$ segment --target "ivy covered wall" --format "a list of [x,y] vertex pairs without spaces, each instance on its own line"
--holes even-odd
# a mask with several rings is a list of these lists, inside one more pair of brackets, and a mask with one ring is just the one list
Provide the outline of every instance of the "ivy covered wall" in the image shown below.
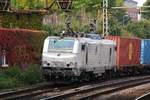
[[31,29],[42,30],[42,22],[44,14],[36,13],[31,13],[33,14],[29,13],[23,13],[19,12],[21,13],[11,12],[7,12],[3,11],[5,12],[0,12],[0,27],[7,28],[16,28]]

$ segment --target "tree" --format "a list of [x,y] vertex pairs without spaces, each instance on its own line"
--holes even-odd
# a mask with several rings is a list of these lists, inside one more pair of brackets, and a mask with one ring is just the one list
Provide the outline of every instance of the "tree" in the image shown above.
[[45,8],[50,5],[51,5],[54,0],[11,0],[11,4],[14,9],[41,9]]
[[[123,16],[124,16],[126,11],[124,10],[126,9],[109,9],[109,34],[112,35],[122,35],[123,33],[122,31],[123,27],[123,23],[122,25],[123,21]],[[123,6],[123,2],[125,1],[121,0],[111,0],[113,1],[110,0],[109,4],[110,2],[110,7]]]
[[[122,19],[125,14],[125,10],[115,10],[111,9],[111,7],[118,6],[122,6],[124,1],[125,0],[108,0],[108,10],[109,26],[109,32],[115,34],[119,34],[121,30],[120,25],[121,24],[122,26]],[[98,24],[100,25],[97,27],[102,29],[102,14],[103,4],[103,0],[92,0],[94,1],[90,0],[74,0],[73,6],[73,10],[78,11],[82,9],[85,9],[86,13],[88,12],[92,13],[93,17],[97,17],[95,18],[99,17],[98,20],[99,18],[98,22],[99,20]],[[101,34],[102,32],[102,30],[98,29],[100,32]],[[98,12],[99,9],[99,14]]]
[[[143,17],[146,19],[150,19],[150,7],[146,8],[144,8],[144,11],[149,11],[144,13],[143,12]],[[150,6],[150,0],[147,0],[144,5],[145,6]]]
[[102,8],[103,1],[102,3],[103,0],[73,0],[72,8],[73,12],[77,12],[83,9],[86,11],[84,12],[89,12],[93,14],[95,17],[97,14],[98,9],[100,9],[100,6]]
[[133,34],[134,35],[138,37],[145,38],[150,38],[150,27],[149,29],[150,25],[150,20],[145,20],[143,21],[131,23],[128,24],[127,29],[127,30]]
[[[92,12],[96,10],[101,8],[102,10],[103,4],[103,0],[74,0],[73,3],[73,9],[79,10],[83,8],[87,10],[85,11],[89,11]],[[123,4],[123,0],[108,0],[108,7],[111,8],[113,6],[121,6]]]

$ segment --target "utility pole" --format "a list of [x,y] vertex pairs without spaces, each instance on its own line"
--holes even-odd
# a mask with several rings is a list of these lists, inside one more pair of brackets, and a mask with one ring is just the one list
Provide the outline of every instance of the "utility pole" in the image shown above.
[[103,0],[103,37],[106,36],[108,36],[109,32],[108,34],[108,0]]
[[[103,0],[103,37],[106,36],[110,35],[109,34],[108,29],[109,29],[109,25],[107,24],[109,24],[108,19],[108,0]],[[111,9],[126,9],[129,7],[111,7]],[[140,14],[142,12],[141,9],[142,8],[150,8],[150,6],[144,6],[140,7],[136,7],[136,8],[140,8]],[[147,12],[149,11],[144,11]]]

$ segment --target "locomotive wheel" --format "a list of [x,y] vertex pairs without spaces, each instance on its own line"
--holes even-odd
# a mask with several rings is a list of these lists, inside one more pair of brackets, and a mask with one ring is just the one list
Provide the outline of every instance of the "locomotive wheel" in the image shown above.
[[90,77],[90,81],[95,81],[96,79],[96,75],[92,72],[89,73]]
[[81,82],[86,82],[90,81],[91,78],[89,73],[85,72],[82,72],[79,79]]

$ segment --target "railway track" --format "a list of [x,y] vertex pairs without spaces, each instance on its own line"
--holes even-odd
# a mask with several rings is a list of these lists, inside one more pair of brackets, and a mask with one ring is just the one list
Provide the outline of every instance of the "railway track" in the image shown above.
[[143,95],[135,99],[136,100],[150,100],[150,92],[148,93]]
[[13,90],[6,92],[4,92],[0,93],[0,100],[2,99],[3,100],[28,100],[33,98],[34,100],[34,96],[36,99],[36,96],[40,96],[39,97],[43,94],[45,93],[49,93],[53,94],[53,93],[55,94],[62,91],[67,90],[71,88],[74,88],[82,86],[84,84],[76,84],[78,85],[74,84],[73,85],[69,84],[63,84],[47,83],[43,83],[45,84],[40,84],[40,85],[28,88],[23,89]]
[[[11,90],[9,91],[1,92],[0,95],[0,100],[3,99],[12,99],[19,98],[32,95],[38,95],[40,92],[40,89],[42,93],[42,90],[47,89],[45,88],[55,85],[52,83],[41,83],[43,84],[39,84],[35,86],[26,88],[18,89]],[[35,92],[37,93],[33,92],[36,91],[39,90],[39,92]],[[50,90],[47,90],[49,89],[45,90],[45,92]]]
[[120,89],[125,89],[123,88],[131,87],[137,85],[143,84],[149,82],[150,82],[150,76],[143,76],[141,77],[136,78],[134,77],[130,78],[126,78],[114,80],[106,81],[107,82],[102,82],[86,83],[80,84],[58,85],[60,86],[50,83],[45,83],[37,86],[24,89],[15,90],[7,92],[0,93],[0,100],[2,99],[3,100],[28,100],[35,99],[50,100],[59,100],[63,99],[63,98],[68,100],[69,99],[85,99],[92,98],[98,95],[110,93],[116,91]]
[[63,92],[63,93],[52,96],[46,98],[40,99],[43,100],[63,100],[61,99],[68,100],[90,100],[95,97],[102,95],[111,93],[121,90],[136,86],[148,83],[150,82],[150,76],[142,76],[144,77],[129,78],[125,80],[124,79],[112,81],[109,82],[109,80],[106,84],[106,82],[97,84],[88,85],[77,88],[71,89]]

